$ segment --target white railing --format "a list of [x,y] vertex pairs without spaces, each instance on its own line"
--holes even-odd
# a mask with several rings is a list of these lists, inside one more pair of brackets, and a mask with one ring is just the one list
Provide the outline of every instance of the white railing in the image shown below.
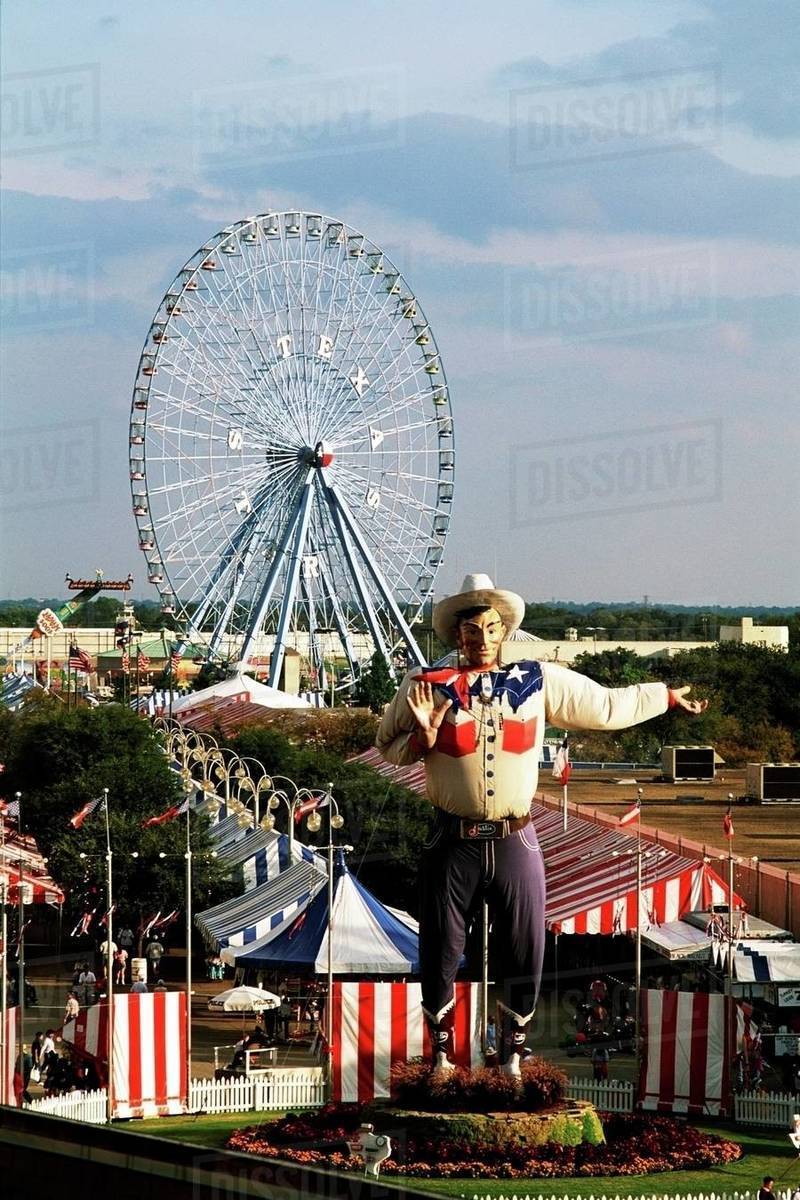
[[[667,1196],[663,1193],[642,1194],[637,1200],[755,1200],[756,1194],[748,1190],[740,1192],[692,1193],[683,1194],[677,1193]],[[558,1200],[554,1195],[547,1196],[542,1194],[516,1193],[512,1196],[501,1193],[473,1193],[471,1200]],[[585,1200],[631,1200],[631,1196],[621,1198],[618,1193],[612,1197],[605,1194],[587,1193]],[[775,1188],[774,1193],[775,1200],[789,1200],[792,1194],[793,1188]],[[573,1200],[584,1200],[579,1192]]]
[[572,1099],[588,1101],[602,1111],[620,1113],[633,1111],[635,1091],[633,1083],[619,1080],[599,1081],[586,1077],[570,1077],[567,1093],[568,1097]]
[[89,1092],[73,1092],[37,1099],[24,1106],[28,1110],[94,1124],[104,1124],[107,1119],[107,1096],[106,1089]]
[[256,1111],[281,1111],[322,1106],[327,1098],[324,1075],[321,1067],[267,1069],[257,1076],[231,1079],[193,1079],[190,1087],[189,1108],[191,1112],[218,1113]]
[[792,1127],[793,1116],[798,1110],[798,1098],[788,1093],[769,1093],[752,1092],[734,1095],[734,1114],[736,1123],[753,1126],[785,1127],[787,1131]]

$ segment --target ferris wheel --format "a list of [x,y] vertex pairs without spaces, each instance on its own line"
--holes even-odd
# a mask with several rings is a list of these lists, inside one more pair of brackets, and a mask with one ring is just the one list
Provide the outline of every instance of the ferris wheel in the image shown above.
[[212,654],[250,661],[266,633],[272,643],[269,683],[277,684],[287,646],[304,646],[313,667],[324,675],[323,634],[334,636],[354,675],[373,646],[389,657],[404,645],[412,662],[425,661],[411,629],[432,589],[449,527],[455,465],[452,417],[444,371],[432,331],[413,291],[377,246],[341,221],[313,213],[285,212],[250,217],[215,234],[181,269],[157,309],[141,355],[134,387],[129,441],[133,507],[150,580],[160,591],[163,612],[177,614],[188,637],[206,642]]

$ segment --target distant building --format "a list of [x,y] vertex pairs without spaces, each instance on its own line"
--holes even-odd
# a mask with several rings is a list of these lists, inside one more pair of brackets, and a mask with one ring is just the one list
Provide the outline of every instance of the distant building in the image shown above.
[[719,632],[719,642],[732,641],[744,644],[775,648],[788,652],[789,646],[789,631],[788,626],[781,626],[754,624],[753,617],[740,617],[740,624],[731,626],[721,626]]

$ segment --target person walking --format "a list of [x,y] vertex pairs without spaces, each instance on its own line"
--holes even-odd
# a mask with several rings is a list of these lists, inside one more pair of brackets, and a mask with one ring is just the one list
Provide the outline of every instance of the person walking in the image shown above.
[[435,810],[435,822],[420,857],[419,951],[423,1011],[429,1027],[436,1071],[452,1071],[454,1044],[454,982],[465,947],[468,920],[480,898],[490,902],[500,955],[499,980],[502,984],[500,1058],[505,1073],[519,1078],[527,1028],[538,1002],[545,938],[545,883],[542,856],[530,812],[546,724],[581,730],[622,730],[678,708],[688,713],[703,713],[708,702],[686,700],[687,687],[671,688],[656,682],[609,689],[557,663],[526,660],[502,666],[502,644],[520,627],[526,608],[521,595],[495,587],[488,575],[467,575],[459,593],[439,601],[433,611],[433,627],[441,643],[458,651],[458,665],[409,671],[383,715],[374,744],[384,758],[394,766],[424,762],[427,795]]
[[95,996],[96,976],[89,966],[88,962],[84,962],[83,967],[78,977],[77,985],[75,990],[78,997],[84,1007],[90,1007],[94,1002]]
[[126,982],[126,975],[128,959],[128,951],[121,945],[114,955],[114,975],[113,977],[115,986],[124,986]]
[[775,1200],[773,1188],[774,1188],[774,1178],[768,1175],[763,1178],[762,1184],[758,1191],[757,1200]]
[[76,1019],[80,1011],[80,1004],[77,995],[73,989],[68,994],[66,1000],[63,1022],[65,1025],[68,1021]]
[[151,976],[158,978],[160,970],[160,964],[164,951],[163,945],[156,938],[149,942],[145,952]]

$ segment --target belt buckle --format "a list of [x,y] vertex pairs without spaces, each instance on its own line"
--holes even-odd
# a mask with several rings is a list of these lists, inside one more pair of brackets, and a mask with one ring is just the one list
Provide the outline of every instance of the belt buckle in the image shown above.
[[462,825],[462,836],[469,840],[486,840],[498,836],[502,836],[502,822],[492,821],[476,821],[472,822],[465,820]]

